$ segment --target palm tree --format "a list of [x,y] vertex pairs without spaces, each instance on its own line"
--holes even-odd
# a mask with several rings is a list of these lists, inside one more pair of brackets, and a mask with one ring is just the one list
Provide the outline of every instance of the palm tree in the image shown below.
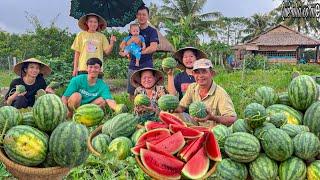
[[252,38],[257,36],[263,32],[268,28],[269,28],[271,24],[270,21],[270,16],[266,14],[254,14],[254,15],[247,19],[246,22],[247,28],[243,31],[248,34],[248,35],[243,38],[243,41],[246,41],[252,39]]
[[205,30],[205,32],[209,35],[215,35],[215,33],[211,28],[215,26],[216,21],[221,15],[221,13],[217,12],[202,13],[202,11],[207,1],[208,0],[163,0],[163,4],[161,7],[161,12],[164,18],[164,20],[168,20],[178,24],[180,20],[188,16],[192,16],[192,23],[190,24],[190,28],[197,28]]
[[158,29],[160,28],[160,25],[163,19],[163,17],[161,13],[160,12],[160,8],[156,5],[158,4],[152,3],[151,2],[149,7],[150,15],[150,23],[155,27]]

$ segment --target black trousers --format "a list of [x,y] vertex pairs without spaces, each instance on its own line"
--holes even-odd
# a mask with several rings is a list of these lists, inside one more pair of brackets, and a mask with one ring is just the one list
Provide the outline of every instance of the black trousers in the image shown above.
[[26,97],[24,96],[17,96],[15,100],[13,101],[11,106],[12,106],[18,109],[25,108],[29,107],[28,106],[28,101]]

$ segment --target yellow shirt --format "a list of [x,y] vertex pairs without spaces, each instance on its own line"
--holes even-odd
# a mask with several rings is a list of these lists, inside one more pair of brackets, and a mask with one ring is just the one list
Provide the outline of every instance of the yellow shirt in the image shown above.
[[[207,109],[215,115],[218,116],[236,116],[236,112],[235,112],[233,103],[230,97],[224,89],[218,85],[217,85],[213,82],[211,87],[208,93],[205,97],[201,99],[199,92],[199,86],[195,83],[193,83],[189,85],[185,94],[181,100],[180,102],[180,106],[187,108],[191,103],[197,101],[201,101],[205,103]],[[200,124],[200,125],[209,126],[213,126],[216,124],[212,121],[201,123]]]
[[83,32],[78,33],[71,47],[74,50],[80,52],[80,55],[78,65],[78,70],[81,71],[86,71],[87,67],[86,63],[89,58],[98,58],[103,61],[103,54],[104,50],[106,50],[109,45],[109,43],[105,35],[99,32],[91,33],[90,33],[86,31],[81,31]]

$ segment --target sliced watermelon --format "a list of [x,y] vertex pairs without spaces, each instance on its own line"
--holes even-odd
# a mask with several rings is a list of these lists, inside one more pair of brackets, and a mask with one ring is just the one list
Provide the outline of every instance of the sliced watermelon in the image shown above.
[[203,177],[207,172],[209,168],[210,161],[203,147],[202,146],[197,152],[184,166],[182,170],[182,174],[188,178],[193,179],[199,179]]
[[222,158],[220,150],[219,145],[213,133],[214,132],[208,132],[206,136],[205,149],[209,158],[212,160],[217,161],[221,161],[222,159]]
[[151,142],[149,143],[155,144],[165,139],[170,136],[170,131],[168,129],[162,128],[158,128],[160,129],[155,129],[147,132],[141,135],[138,139],[136,143],[136,145],[145,145],[146,142]]
[[157,144],[156,143],[156,147],[163,151],[167,152],[171,154],[174,154],[181,150],[185,144],[185,142],[184,137],[180,131],[176,133],[175,133],[169,137],[165,139]]
[[187,127],[185,126],[187,126],[185,122],[178,117],[172,114],[167,112],[162,111],[159,113],[159,117],[161,121],[168,125],[171,124],[179,125]]
[[190,126],[190,128],[195,129],[201,132],[208,132],[211,130],[209,128],[202,126]]
[[148,150],[161,154],[169,157],[175,158],[176,157],[172,155],[164,151],[163,151],[157,147],[155,147],[157,146],[152,144],[148,142],[146,144]]
[[186,138],[189,139],[193,139],[198,138],[204,134],[203,132],[198,131],[198,130],[187,127],[182,126],[178,125],[170,124],[169,127],[170,131],[174,133],[179,132],[177,131],[181,131],[182,135]]
[[147,146],[144,144],[142,145],[137,145],[132,148],[131,147],[131,152],[135,155],[140,155],[140,150],[141,148],[145,148]]
[[184,166],[184,163],[178,159],[169,157],[149,150],[143,149],[141,149],[140,152],[141,156],[141,160],[146,169],[157,175],[163,177],[160,179],[180,179],[181,175],[181,171]]
[[168,128],[168,125],[164,123],[160,122],[148,121],[145,123],[145,127],[147,131],[154,130],[152,129],[164,128]]
[[200,148],[204,146],[203,145],[205,141],[206,137],[205,139],[205,136],[201,136],[200,138],[196,140],[186,152],[186,153],[180,158],[186,162],[190,160],[188,159],[191,159],[194,154],[197,153]]
[[192,145],[195,141],[196,142],[197,139],[192,139],[190,140],[186,143],[186,144],[178,153],[177,157],[181,158],[182,157],[184,156],[187,151]]

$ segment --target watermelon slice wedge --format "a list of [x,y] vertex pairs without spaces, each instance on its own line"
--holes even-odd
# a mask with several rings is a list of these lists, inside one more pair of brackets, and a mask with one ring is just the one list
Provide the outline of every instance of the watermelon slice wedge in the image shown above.
[[135,155],[140,155],[140,150],[141,148],[145,148],[147,146],[143,144],[144,145],[137,145],[132,148],[131,147],[131,152]]
[[198,138],[204,134],[203,132],[198,131],[198,130],[187,127],[182,126],[178,125],[170,124],[169,127],[170,131],[174,133],[178,132],[179,131],[181,132],[183,136],[187,139],[193,139]]
[[199,179],[203,177],[207,172],[209,168],[210,162],[210,161],[207,155],[206,154],[205,150],[203,147],[198,150],[198,151],[184,166],[182,170],[182,174],[188,178],[193,179]]
[[164,151],[171,154],[174,154],[181,150],[185,144],[185,142],[184,137],[180,131],[176,133],[175,133],[169,137],[165,139],[154,146],[162,151]]
[[204,146],[208,156],[211,160],[216,161],[221,161],[222,159],[221,153],[220,150],[219,145],[213,133],[214,132],[210,132],[208,133],[207,133],[206,137],[206,141]]
[[163,151],[157,147],[155,147],[157,146],[152,144],[148,142],[146,144],[148,150],[161,154],[172,158],[174,158],[176,157],[172,155],[164,151]]
[[186,123],[182,120],[176,116],[172,114],[167,112],[162,111],[159,113],[159,117],[161,121],[168,125],[171,124],[179,125],[187,127]]
[[190,126],[190,128],[195,129],[201,132],[208,132],[211,130],[209,128],[202,126]]
[[168,125],[164,123],[160,122],[148,121],[145,123],[145,127],[147,131],[154,130],[152,129],[164,128],[168,128]]
[[136,143],[136,145],[145,145],[146,142],[149,142],[153,144],[156,144],[161,141],[165,139],[170,136],[170,131],[168,129],[162,128],[158,128],[160,129],[155,129],[147,132],[141,135],[138,139]]
[[187,151],[197,139],[191,139],[193,140],[189,140],[186,144],[178,153],[177,157],[182,158],[185,154]]
[[182,157],[181,155],[181,159],[185,161],[186,162],[190,160],[188,159],[191,159],[194,154],[197,153],[200,148],[203,147],[204,143],[206,139],[205,136],[202,136],[196,140],[185,153]]

